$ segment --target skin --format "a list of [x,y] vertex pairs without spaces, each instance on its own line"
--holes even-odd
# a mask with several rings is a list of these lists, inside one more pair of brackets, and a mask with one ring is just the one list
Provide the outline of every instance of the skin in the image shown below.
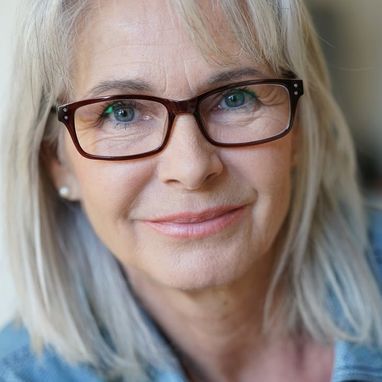
[[[280,140],[259,146],[238,149],[214,147],[205,140],[192,116],[184,114],[177,117],[168,146],[159,155],[131,161],[112,162],[87,160],[77,152],[68,134],[63,138],[61,160],[53,159],[51,165],[52,176],[57,187],[65,185],[71,189],[71,199],[80,201],[96,233],[127,270],[133,287],[147,309],[174,342],[191,380],[216,381],[315,381],[330,380],[331,352],[306,340],[295,341],[287,337],[264,337],[260,332],[264,298],[277,252],[278,239],[289,208],[294,149],[294,135],[290,134]],[[141,1],[114,1],[106,7],[102,2],[89,18],[79,40],[78,53],[73,67],[74,101],[89,98],[89,90],[103,81],[113,79],[144,79],[153,89],[142,93],[178,100],[190,98],[211,89],[208,79],[227,70],[255,67],[251,61],[243,56],[217,13],[216,24],[220,39],[236,59],[229,66],[207,61],[191,41],[167,2]],[[199,211],[222,205],[244,205],[244,213],[239,222],[218,233],[197,240],[175,239],[161,234],[144,224],[144,220],[160,216],[187,211]],[[262,77],[273,77],[268,69],[260,66]],[[101,95],[118,94],[119,90],[109,90]],[[236,80],[254,79],[254,76],[244,76]],[[317,369],[317,358],[322,358],[322,362]]]

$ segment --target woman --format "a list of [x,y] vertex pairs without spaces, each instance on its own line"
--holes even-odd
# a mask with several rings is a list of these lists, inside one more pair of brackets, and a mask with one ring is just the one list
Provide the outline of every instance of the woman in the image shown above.
[[309,17],[302,1],[149,1],[118,0],[106,2],[36,0],[25,6],[26,17],[17,56],[16,71],[5,127],[6,159],[6,212],[10,259],[20,300],[19,319],[24,328],[9,326],[3,331],[1,343],[5,344],[1,357],[0,378],[5,381],[93,381],[110,380],[139,381],[382,381],[382,307],[375,262],[368,245],[366,223],[356,182],[353,149],[344,120],[330,94],[327,75]]

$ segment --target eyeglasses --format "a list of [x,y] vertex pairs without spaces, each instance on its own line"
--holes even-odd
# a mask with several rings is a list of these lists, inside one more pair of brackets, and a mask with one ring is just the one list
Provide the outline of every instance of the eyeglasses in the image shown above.
[[303,93],[303,81],[295,79],[267,79],[238,82],[209,91],[189,100],[177,101],[143,95],[117,95],[100,97],[62,105],[57,108],[58,119],[66,125],[75,146],[81,155],[90,159],[113,160],[124,160],[140,158],[155,154],[163,150],[169,139],[175,118],[179,114],[189,113],[193,115],[203,136],[213,145],[221,147],[239,147],[256,145],[278,139],[286,135],[292,127],[298,100]]

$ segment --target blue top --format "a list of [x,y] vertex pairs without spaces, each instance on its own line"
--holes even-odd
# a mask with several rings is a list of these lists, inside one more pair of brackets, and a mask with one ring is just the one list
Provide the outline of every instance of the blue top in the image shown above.
[[[103,382],[102,378],[98,375],[88,365],[70,365],[66,363],[51,349],[46,350],[41,359],[37,359],[30,350],[29,337],[25,329],[9,325],[0,332],[0,382]],[[338,341],[335,346],[335,359],[331,382],[382,382],[382,349],[374,349],[342,341]],[[371,240],[375,252],[378,276],[382,281],[382,214],[375,212],[371,214],[372,225]],[[179,369],[168,372],[157,372],[151,381],[156,382],[185,382],[186,378]]]

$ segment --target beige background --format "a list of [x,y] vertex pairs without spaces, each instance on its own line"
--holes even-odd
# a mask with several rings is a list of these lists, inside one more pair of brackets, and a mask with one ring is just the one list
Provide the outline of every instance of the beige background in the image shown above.
[[334,91],[337,98],[344,111],[355,138],[358,150],[363,157],[372,160],[379,169],[379,176],[382,177],[382,42],[382,0],[307,0],[313,14],[324,51],[326,55],[334,86]]
[[[355,135],[359,149],[371,157],[382,168],[382,43],[382,0],[307,0],[314,13],[314,18],[319,28],[319,33],[328,61],[335,87],[335,93],[344,110]],[[0,0],[0,100],[4,100],[6,96],[6,83],[11,80],[9,72],[11,51],[14,41],[12,30],[15,26],[15,9],[19,0]],[[0,241],[0,326],[11,316],[14,302],[13,289],[4,258],[3,237]],[[1,101],[0,103],[0,116],[3,112]],[[2,228],[0,224],[0,233]]]

